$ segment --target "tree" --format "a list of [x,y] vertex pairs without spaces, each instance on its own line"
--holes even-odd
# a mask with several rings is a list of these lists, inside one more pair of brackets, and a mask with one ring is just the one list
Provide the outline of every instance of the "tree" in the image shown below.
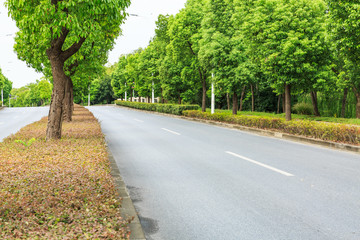
[[[0,98],[1,96],[1,89],[3,92],[4,102],[2,104],[6,104],[4,103],[7,102],[9,95],[12,89],[12,82],[7,79],[2,73],[1,67],[0,69]],[[1,98],[0,101],[1,102]],[[1,104],[0,105],[1,107]]]
[[185,6],[175,17],[171,23],[168,30],[168,34],[170,41],[168,48],[169,52],[168,53],[169,57],[171,57],[175,64],[182,65],[181,76],[182,81],[192,86],[183,93],[183,97],[194,99],[194,95],[197,93],[199,88],[202,88],[201,99],[202,111],[205,112],[206,110],[207,73],[206,69],[200,64],[199,57],[199,42],[201,35],[200,33],[201,29],[201,23],[205,13],[203,10],[204,1],[200,0],[188,0]]
[[[123,21],[126,15],[124,9],[130,4],[130,0],[119,0],[99,1],[91,0],[80,2],[73,0],[66,1],[62,0],[41,1],[39,0],[30,1],[16,0],[8,0],[6,3],[10,14],[15,21],[19,30],[15,39],[16,43],[15,48],[19,58],[27,62],[27,64],[39,71],[43,71],[47,68],[51,68],[53,83],[53,91],[48,120],[48,124],[46,136],[47,139],[57,139],[61,138],[64,99],[70,90],[66,87],[69,83],[70,79],[66,72],[65,66],[70,66],[88,55],[85,51],[81,53],[79,51],[85,42],[90,46],[99,39],[103,39],[110,44],[106,45],[111,47],[120,31],[120,25]],[[106,52],[110,49],[100,49]]]
[[254,2],[254,6],[246,17],[243,26],[244,35],[249,46],[252,50],[252,54],[256,56],[258,61],[267,77],[269,82],[274,89],[279,93],[285,89],[285,111],[287,120],[291,120],[291,92],[296,93],[300,92],[309,85],[313,85],[316,81],[318,72],[329,62],[329,55],[328,48],[325,37],[325,14],[326,6],[322,0],[259,0]]
[[327,0],[329,8],[330,21],[329,22],[329,31],[336,46],[336,50],[344,60],[345,65],[342,71],[337,74],[347,77],[339,78],[345,82],[343,84],[350,86],[354,93],[357,99],[356,110],[356,117],[360,119],[360,74],[359,76],[360,68],[360,23],[360,5],[358,1],[350,0],[334,1],[336,0]]

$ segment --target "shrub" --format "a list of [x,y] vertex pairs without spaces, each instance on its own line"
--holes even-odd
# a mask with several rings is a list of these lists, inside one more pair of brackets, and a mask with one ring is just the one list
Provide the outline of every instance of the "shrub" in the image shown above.
[[154,111],[163,113],[167,113],[177,115],[182,115],[183,111],[188,110],[198,110],[200,106],[196,105],[189,105],[169,104],[150,103],[134,102],[116,100],[115,103],[120,106],[123,106],[138,109],[150,111]]
[[292,109],[294,113],[302,115],[313,115],[314,113],[313,107],[312,104],[307,103],[303,102],[299,102],[294,105]]
[[347,143],[354,144],[360,144],[360,127],[335,123],[329,123],[306,120],[298,120],[286,121],[282,118],[277,118],[257,116],[236,115],[232,115],[228,113],[219,113],[211,114],[207,112],[205,113],[199,111],[189,110],[183,112],[183,115],[188,117],[204,119],[238,124],[243,126],[260,128],[263,129],[268,129],[277,130],[286,133],[314,138],[324,140]]

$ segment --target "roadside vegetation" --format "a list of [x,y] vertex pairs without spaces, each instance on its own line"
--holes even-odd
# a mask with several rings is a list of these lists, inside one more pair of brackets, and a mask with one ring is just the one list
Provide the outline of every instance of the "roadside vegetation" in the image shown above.
[[5,139],[0,145],[0,239],[129,239],[130,233],[127,226],[129,219],[122,219],[120,215],[121,202],[117,196],[109,165],[108,156],[104,139],[99,123],[87,109],[76,105],[72,122],[64,122],[62,140],[45,141],[47,118],[22,128],[19,132]]
[[137,102],[119,101],[115,101],[116,105],[127,107],[150,111],[152,111],[177,115],[182,115],[187,117],[235,124],[243,126],[276,131],[296,135],[329,141],[345,143],[355,145],[360,145],[360,132],[359,119],[355,119],[323,118],[313,116],[301,115],[295,115],[292,121],[286,121],[285,114],[277,114],[250,112],[240,112],[236,115],[232,114],[232,112],[228,110],[217,110],[213,115],[208,108],[206,112],[201,111],[198,105],[161,104],[141,103]]

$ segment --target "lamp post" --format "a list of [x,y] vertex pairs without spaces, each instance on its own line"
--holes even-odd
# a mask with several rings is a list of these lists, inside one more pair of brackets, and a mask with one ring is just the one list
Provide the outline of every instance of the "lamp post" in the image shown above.
[[10,103],[11,95],[10,93],[9,95],[9,109],[11,107]]
[[127,85],[125,81],[125,101],[127,101],[127,92],[126,87]]
[[211,114],[214,114],[215,110],[215,100],[214,85],[214,75],[212,72],[212,77],[211,92]]
[[152,81],[152,103],[154,103],[154,81]]
[[2,108],[4,106],[3,99],[3,88],[2,86],[1,92],[1,96]]

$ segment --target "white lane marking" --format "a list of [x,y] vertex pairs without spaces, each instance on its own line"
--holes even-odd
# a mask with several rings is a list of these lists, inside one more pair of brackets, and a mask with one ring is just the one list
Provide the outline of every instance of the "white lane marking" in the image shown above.
[[161,129],[176,135],[181,135],[181,134],[173,131],[165,128],[161,128]]
[[138,122],[143,123],[144,121],[137,119],[133,119]]
[[226,153],[242,159],[247,161],[258,165],[271,170],[277,172],[286,176],[290,177],[294,176],[294,175],[284,171],[278,169],[262,163],[256,161],[243,156],[237,154],[229,151],[226,151]]

